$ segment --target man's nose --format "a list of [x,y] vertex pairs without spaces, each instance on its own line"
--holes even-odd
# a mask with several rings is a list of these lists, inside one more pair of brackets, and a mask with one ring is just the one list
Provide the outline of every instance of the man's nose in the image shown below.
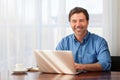
[[76,26],[80,26],[82,24],[78,21],[77,20]]

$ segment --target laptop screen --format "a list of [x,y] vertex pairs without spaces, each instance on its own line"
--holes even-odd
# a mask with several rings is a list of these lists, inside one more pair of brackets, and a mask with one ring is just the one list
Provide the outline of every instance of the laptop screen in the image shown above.
[[53,50],[37,50],[33,51],[35,52],[36,61],[39,68],[41,72],[52,73],[56,73],[71,74],[76,74],[76,71],[74,67],[74,60],[72,55],[72,51],[67,51]]

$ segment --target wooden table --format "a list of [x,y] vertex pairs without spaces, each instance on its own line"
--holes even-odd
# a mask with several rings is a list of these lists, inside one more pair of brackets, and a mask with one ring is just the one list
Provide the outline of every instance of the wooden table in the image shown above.
[[82,73],[78,75],[70,75],[56,74],[45,74],[38,72],[28,72],[25,74],[14,74],[10,71],[6,71],[8,70],[1,72],[0,73],[0,80],[120,80],[120,72],[90,72]]
[[[25,64],[25,66],[30,66],[30,67],[35,65],[33,60],[33,55],[29,56],[31,55],[23,55],[20,59],[19,59],[15,57],[17,56],[13,55],[8,57],[10,58],[8,59],[5,58],[4,60],[1,60],[0,65],[0,80],[120,80],[120,72],[90,72],[82,73],[78,75],[71,75],[55,74],[45,74],[38,72],[28,72],[25,74],[13,74],[12,69],[15,64],[20,62]],[[26,58],[25,56],[26,56],[28,57]]]

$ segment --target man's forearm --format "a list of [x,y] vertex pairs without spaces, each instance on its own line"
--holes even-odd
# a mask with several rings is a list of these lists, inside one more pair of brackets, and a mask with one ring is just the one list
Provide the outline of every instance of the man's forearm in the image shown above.
[[75,64],[75,68],[78,70],[93,71],[103,71],[102,67],[99,63],[96,63],[92,64]]

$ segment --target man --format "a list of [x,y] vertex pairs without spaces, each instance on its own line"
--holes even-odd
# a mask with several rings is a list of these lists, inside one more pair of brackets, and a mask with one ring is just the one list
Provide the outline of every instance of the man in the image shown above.
[[111,59],[110,54],[107,43],[105,39],[95,34],[90,33],[87,29],[88,28],[89,20],[89,15],[86,9],[80,7],[76,7],[72,9],[69,14],[69,21],[72,29],[74,33],[67,36],[60,41],[56,48],[56,50],[71,50],[73,54],[75,62],[75,66],[76,70],[95,71],[106,71],[110,70],[111,66]]

